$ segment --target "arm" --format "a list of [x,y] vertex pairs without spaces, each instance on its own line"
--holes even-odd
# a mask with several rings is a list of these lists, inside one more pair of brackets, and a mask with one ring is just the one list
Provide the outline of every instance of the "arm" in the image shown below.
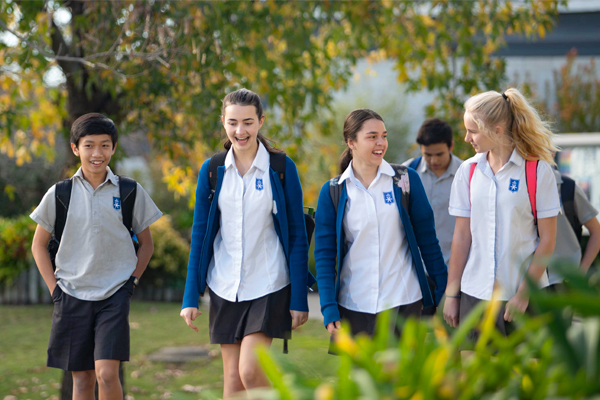
[[202,246],[206,233],[210,203],[208,199],[210,192],[210,184],[208,175],[209,163],[209,159],[203,163],[199,174],[196,193],[190,252],[183,304],[180,315],[191,328],[198,332],[197,327],[192,324],[196,317],[201,314],[198,310],[198,305],[199,291],[198,287],[199,281],[199,267],[201,256]]
[[149,227],[136,235],[139,243],[139,246],[137,254],[137,259],[138,259],[135,270],[131,275],[135,277],[140,278],[143,273],[147,267],[154,250],[154,246],[151,233]]
[[[527,274],[532,281],[538,282],[545,272],[548,263],[553,253],[556,241],[556,224],[557,216],[548,218],[538,219],[538,230],[540,239],[539,243],[527,272]],[[505,308],[504,320],[508,321],[512,321],[514,317],[515,313],[524,313],[529,303],[528,284],[527,280],[523,279],[516,293],[508,302]]]
[[51,294],[52,294],[57,284],[49,254],[47,247],[51,236],[52,235],[39,225],[37,225],[32,244],[32,253],[39,271]]
[[410,219],[418,246],[424,263],[430,278],[435,282],[436,287],[434,297],[434,302],[438,305],[446,288],[447,280],[447,270],[436,234],[435,227],[434,214],[428,200],[420,178],[414,170],[410,169],[408,171],[410,183]]
[[337,300],[335,295],[336,275],[337,242],[336,225],[336,216],[334,207],[329,190],[329,181],[323,185],[319,196],[315,222],[315,251],[314,251],[321,310],[324,317],[324,326],[329,328],[328,326],[336,321],[340,321],[340,317]]
[[449,263],[448,282],[446,289],[446,298],[443,312],[445,321],[453,327],[457,327],[459,322],[459,304],[460,284],[462,277],[468,258],[472,241],[470,226],[470,217],[457,217],[456,220]]
[[585,251],[580,264],[580,268],[583,273],[587,273],[589,268],[598,254],[600,250],[600,224],[595,216],[584,224],[589,231],[590,235]]
[[291,293],[290,312],[292,316],[292,330],[303,324],[308,320],[308,302],[307,298],[308,290],[307,284],[308,270],[308,241],[305,225],[303,203],[302,189],[296,166],[290,158],[286,156],[286,182],[284,190],[289,237],[289,261],[291,285]]

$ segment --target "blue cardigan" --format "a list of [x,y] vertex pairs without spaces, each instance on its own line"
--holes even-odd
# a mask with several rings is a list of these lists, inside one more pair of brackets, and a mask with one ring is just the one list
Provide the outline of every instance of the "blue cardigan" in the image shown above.
[[[286,156],[286,183],[284,189],[276,172],[270,167],[270,176],[273,198],[276,205],[277,214],[273,214],[275,228],[285,253],[291,282],[291,297],[290,310],[303,311],[308,311],[307,292],[309,287],[317,281],[308,270],[308,242],[305,226],[301,185],[295,164],[290,158]],[[198,307],[200,294],[204,295],[209,264],[213,256],[213,244],[217,233],[220,227],[220,212],[218,206],[218,199],[225,171],[225,166],[219,166],[216,186],[213,201],[209,201],[210,190],[209,171],[210,159],[205,161],[200,169],[196,193],[191,246],[185,290],[182,308],[191,307]]]
[[[433,306],[439,302],[445,290],[447,281],[447,270],[435,231],[434,215],[419,177],[415,170],[408,168],[410,187],[410,219],[407,212],[399,200],[401,196],[401,188],[394,184],[394,191],[396,202],[404,229],[423,296],[424,306]],[[321,307],[325,326],[340,319],[337,299],[340,287],[340,274],[338,270],[336,279],[336,255],[338,262],[338,269],[342,267],[345,254],[343,220],[348,197],[345,182],[344,182],[336,215],[329,188],[330,180],[323,185],[319,197],[316,216],[315,239],[315,258]],[[435,300],[432,296],[421,259],[425,262],[429,276],[436,283]]]

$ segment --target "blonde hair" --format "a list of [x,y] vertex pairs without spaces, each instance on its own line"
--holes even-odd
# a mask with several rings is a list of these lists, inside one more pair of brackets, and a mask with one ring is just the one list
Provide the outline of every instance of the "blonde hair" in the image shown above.
[[555,165],[552,154],[558,150],[552,143],[553,134],[549,128],[549,123],[542,120],[535,108],[530,105],[525,97],[516,88],[510,88],[502,94],[495,91],[489,91],[473,96],[464,103],[465,112],[469,114],[482,132],[490,138],[494,140],[493,129],[499,125],[504,126],[506,134],[521,156],[527,160],[542,160]]

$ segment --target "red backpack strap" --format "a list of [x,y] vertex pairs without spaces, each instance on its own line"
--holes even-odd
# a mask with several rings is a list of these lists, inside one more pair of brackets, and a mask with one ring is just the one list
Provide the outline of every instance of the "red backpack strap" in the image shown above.
[[537,183],[537,172],[538,160],[526,160],[526,181],[527,189],[531,206],[534,219],[534,224],[538,225],[537,224],[537,209],[536,205]]
[[469,201],[470,199],[470,186],[472,178],[474,174],[475,170],[477,166],[477,162],[470,164],[469,184]]

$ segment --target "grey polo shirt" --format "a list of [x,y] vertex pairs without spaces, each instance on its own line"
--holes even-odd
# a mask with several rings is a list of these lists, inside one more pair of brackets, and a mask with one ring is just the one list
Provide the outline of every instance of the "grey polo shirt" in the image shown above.
[[[582,252],[579,241],[568,220],[562,207],[562,198],[561,201],[561,208],[562,213],[557,216],[557,230],[556,243],[552,259],[553,262],[548,266],[549,285],[560,283],[565,279],[556,272],[553,263],[559,261],[568,262],[578,267],[582,258]],[[585,224],[597,215],[598,211],[593,207],[580,187],[576,184],[575,188],[574,203],[575,213],[581,224]],[[557,183],[559,194],[563,180],[558,170],[554,170],[554,172]]]
[[[65,293],[82,300],[98,301],[110,297],[127,281],[136,267],[137,257],[127,228],[123,225],[118,182],[118,177],[107,167],[107,179],[95,189],[83,178],[81,167],[74,176],[68,213],[61,241],[57,254],[55,275],[61,288]],[[134,207],[132,228],[135,234],[140,233],[161,217],[161,213],[145,190],[138,183]],[[55,200],[55,184],[47,192],[39,205],[30,216],[39,225],[48,232],[53,233],[56,219]]]
[[[436,233],[443,255],[445,263],[448,264],[456,217],[450,215],[448,210],[450,195],[452,184],[455,174],[462,162],[462,160],[452,154],[452,158],[446,171],[438,178],[435,173],[428,169],[426,162],[422,158],[416,170],[420,177],[427,196],[434,213]],[[414,158],[402,164],[408,167]]]

